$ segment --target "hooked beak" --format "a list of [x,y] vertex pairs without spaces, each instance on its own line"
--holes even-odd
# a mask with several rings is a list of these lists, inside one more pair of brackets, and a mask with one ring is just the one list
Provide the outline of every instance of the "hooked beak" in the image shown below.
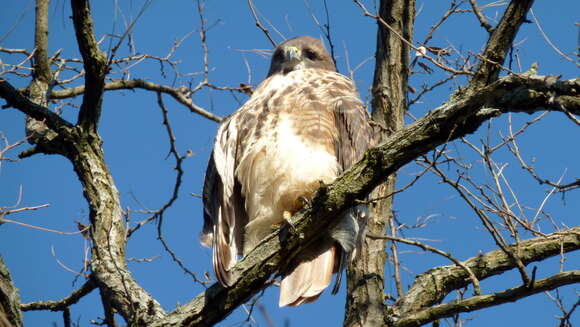
[[289,46],[284,49],[285,58],[286,58],[282,71],[284,75],[295,70],[301,69],[304,67],[304,63],[302,59],[301,51],[295,47]]
[[293,47],[289,46],[291,47],[287,47],[283,50],[285,51],[285,56],[288,60],[289,62],[294,63],[298,62],[302,59],[301,57],[301,53],[299,49],[295,47]]

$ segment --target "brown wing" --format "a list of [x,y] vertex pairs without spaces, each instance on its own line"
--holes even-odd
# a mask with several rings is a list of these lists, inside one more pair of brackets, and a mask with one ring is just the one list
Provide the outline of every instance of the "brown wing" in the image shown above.
[[336,126],[339,135],[338,140],[335,144],[335,149],[339,163],[344,170],[348,170],[352,165],[361,160],[364,154],[372,145],[372,140],[373,134],[368,115],[355,90],[353,90],[352,96],[346,96],[340,99],[336,104],[335,114]]
[[[373,131],[368,114],[358,95],[353,83],[350,84],[351,89],[336,103],[335,112],[336,127],[339,134],[338,140],[335,144],[335,149],[338,161],[344,172],[348,170],[356,163],[361,160],[364,154],[373,144]],[[360,205],[349,209],[343,213],[339,223],[331,233],[334,239],[341,245],[342,249],[338,255],[338,269],[337,278],[332,293],[335,294],[338,292],[343,272],[356,249],[360,248],[362,242],[364,238],[366,222],[368,218],[368,212],[364,206]]]
[[235,177],[235,166],[238,147],[238,132],[235,117],[229,117],[222,124],[218,130],[216,141],[206,171],[203,193],[204,215],[204,225],[200,241],[207,246],[212,246],[212,260],[215,274],[220,283],[225,286],[231,286],[231,275],[230,270],[237,261],[237,255],[240,255],[243,248],[243,238],[244,228],[248,220],[240,191],[240,186]]

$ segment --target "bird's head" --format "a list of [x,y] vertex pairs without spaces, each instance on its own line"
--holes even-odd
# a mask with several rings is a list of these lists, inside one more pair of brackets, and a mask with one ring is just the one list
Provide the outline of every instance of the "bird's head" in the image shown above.
[[307,36],[303,36],[287,40],[277,46],[273,53],[270,68],[268,73],[268,77],[278,73],[285,74],[295,70],[311,68],[336,71],[335,65],[331,57],[326,50],[320,40]]

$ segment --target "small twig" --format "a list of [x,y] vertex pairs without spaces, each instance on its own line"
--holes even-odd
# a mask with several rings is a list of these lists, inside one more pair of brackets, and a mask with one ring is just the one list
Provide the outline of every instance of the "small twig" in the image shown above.
[[540,33],[547,43],[551,46],[553,50],[563,58],[573,63],[579,67],[580,67],[580,63],[563,53],[550,39],[546,34],[540,24],[534,13],[534,9],[530,9],[530,13],[533,20]]
[[515,138],[512,138],[511,144],[508,144],[508,150],[517,158],[519,162],[521,167],[529,173],[538,183],[548,185],[556,188],[558,192],[564,192],[579,188],[580,188],[580,178],[578,178],[574,181],[570,183],[564,184],[560,184],[540,177],[536,172],[533,167],[530,167],[524,160],[521,155],[518,144],[516,143]]
[[64,327],[71,327],[71,317],[70,309],[69,307],[65,307],[63,310],[63,321]]
[[[86,230],[71,232],[65,232],[52,229],[46,228],[39,226],[28,224],[4,218],[0,218],[0,224],[3,223],[10,223],[26,227],[43,231],[48,232],[64,235],[74,235],[81,234]],[[88,229],[91,226],[87,226]]]
[[494,30],[494,28],[488,23],[483,14],[479,8],[476,2],[476,0],[469,0],[475,15],[480,22],[481,26],[485,28],[490,35]]
[[438,254],[447,258],[466,271],[470,278],[473,284],[474,288],[474,295],[481,295],[481,290],[479,281],[471,269],[454,257],[451,254],[420,242],[398,237],[383,235],[377,235],[367,234],[367,237],[374,239],[384,239],[402,243],[418,247],[426,251],[429,251]]
[[[382,25],[387,28],[390,32],[397,36],[400,40],[418,53],[423,53],[424,51],[410,42],[401,35],[385,21],[379,16],[371,14],[363,4],[358,0],[353,1],[364,11],[363,15],[374,19],[378,21]],[[424,53],[421,57],[429,61],[438,67],[446,71],[454,74],[473,75],[474,73],[470,71],[464,70],[458,70],[443,64]]]
[[[451,186],[455,189],[463,200],[468,204],[490,234],[496,243],[514,263],[518,269],[525,285],[529,285],[531,280],[527,274],[525,266],[519,257],[509,249],[505,240],[501,234],[494,225],[486,213],[475,204],[469,197],[464,186],[459,183],[459,181],[452,181],[441,171],[437,165],[434,165],[432,169],[438,175],[441,177],[443,182]],[[431,162],[425,156],[424,158],[425,162]]]
[[436,82],[430,86],[428,87],[424,87],[417,95],[417,96],[409,101],[409,106],[414,104],[418,102],[421,98],[422,96],[436,88],[447,83],[449,81],[456,78],[458,76],[454,74],[452,74],[441,80]]
[[150,258],[144,258],[138,259],[134,257],[129,258],[128,257],[127,262],[131,262],[144,263],[142,262],[148,263],[152,262],[157,259],[161,257],[162,256],[158,255]]
[[127,28],[124,33],[119,39],[117,43],[112,49],[109,56],[108,65],[111,65],[113,59],[117,51],[126,37],[130,34],[138,20],[153,1],[154,0],[147,0],[143,5],[140,10],[136,16]]
[[67,271],[72,273],[76,275],[77,276],[82,276],[86,278],[90,277],[89,276],[84,270],[85,266],[83,263],[83,270],[80,271],[82,272],[78,272],[69,267],[62,262],[57,257],[56,252],[53,246],[51,246],[51,253],[52,255],[55,259],[58,265]]
[[330,23],[330,16],[328,8],[327,1],[325,0],[323,1],[325,10],[326,19],[326,23],[323,25],[321,24],[311,8],[308,3],[308,0],[304,0],[305,5],[309,12],[314,22],[318,27],[326,39],[329,45],[331,57],[336,68],[337,65],[335,55],[334,44],[332,40],[331,34]]
[[[191,91],[184,86],[178,88],[174,88],[169,86],[154,83],[139,79],[133,80],[114,80],[105,84],[104,89],[106,91],[110,90],[131,89],[137,88],[152,91],[165,93],[173,97],[175,100],[184,105],[192,112],[200,115],[216,122],[220,122],[222,118],[193,103],[193,102],[190,96]],[[59,99],[71,97],[85,93],[85,87],[82,85],[80,86],[60,91],[52,91],[50,98],[53,99]],[[239,89],[231,88],[231,90],[237,90]],[[230,88],[225,88],[226,90],[230,90]]]
[[205,282],[197,278],[195,274],[186,267],[169,246],[163,237],[162,230],[164,212],[177,200],[182,182],[183,173],[182,164],[183,161],[186,157],[179,155],[176,147],[174,134],[168,118],[168,111],[163,102],[162,95],[158,92],[157,94],[158,104],[161,109],[163,116],[163,124],[166,128],[170,145],[170,149],[168,155],[172,155],[177,163],[174,169],[178,172],[177,173],[172,195],[168,201],[153,215],[157,220],[157,235],[158,239],[162,244],[164,248],[170,255],[173,260],[179,265],[182,270],[193,278],[195,282],[197,282],[205,286]]
[[[401,279],[400,270],[400,264],[398,256],[398,248],[396,242],[392,241],[390,247],[392,256],[394,271],[395,282],[396,286],[397,292],[398,297],[401,297],[404,293]],[[394,221],[394,215],[390,215],[388,220],[388,224],[391,235],[391,237],[396,238],[397,229],[395,228]]]
[[276,42],[274,41],[267,28],[264,27],[260,21],[257,14],[252,0],[247,0],[251,13],[255,21],[255,25],[263,32],[271,43],[273,47],[277,46]]
[[0,208],[0,215],[1,219],[6,216],[12,214],[18,213],[26,211],[36,210],[48,207],[50,205],[48,204],[43,204],[43,205],[28,207],[24,207],[15,209],[5,210],[5,208],[1,207]]

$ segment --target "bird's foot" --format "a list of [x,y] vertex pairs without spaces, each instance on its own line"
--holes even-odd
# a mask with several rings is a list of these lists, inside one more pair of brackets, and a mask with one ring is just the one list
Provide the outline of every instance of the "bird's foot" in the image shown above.
[[283,220],[279,223],[275,223],[271,225],[272,231],[274,231],[282,227],[284,224],[285,223],[291,227],[293,229],[295,229],[295,227],[291,221],[291,218],[293,214],[291,211],[283,211]]
[[291,220],[293,213],[289,211],[285,210],[284,212],[283,210],[283,216],[284,222],[286,222],[294,231],[295,227],[294,225],[291,221]]

